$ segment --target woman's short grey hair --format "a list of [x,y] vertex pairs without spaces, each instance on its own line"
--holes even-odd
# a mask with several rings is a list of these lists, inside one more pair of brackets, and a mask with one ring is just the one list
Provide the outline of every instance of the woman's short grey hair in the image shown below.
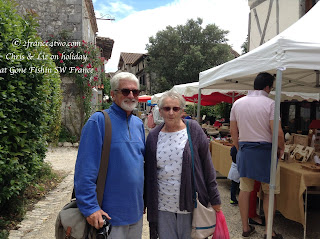
[[158,105],[160,109],[163,107],[163,103],[165,99],[169,98],[169,97],[173,99],[178,99],[179,101],[179,103],[182,110],[184,108],[186,103],[184,98],[178,93],[174,91],[169,91],[167,92],[166,92],[162,95],[158,101]]
[[138,89],[140,89],[140,86],[139,81],[135,75],[131,73],[127,72],[122,72],[115,74],[111,79],[110,81],[111,91],[118,89],[120,80],[124,80],[124,79],[129,81],[133,81],[133,82],[137,83]]

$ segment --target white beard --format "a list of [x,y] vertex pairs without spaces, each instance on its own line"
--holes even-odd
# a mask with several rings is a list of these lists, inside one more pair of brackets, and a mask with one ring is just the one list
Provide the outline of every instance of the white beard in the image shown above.
[[126,111],[133,111],[136,107],[138,103],[135,99],[133,100],[126,99],[122,101],[121,104],[121,108]]

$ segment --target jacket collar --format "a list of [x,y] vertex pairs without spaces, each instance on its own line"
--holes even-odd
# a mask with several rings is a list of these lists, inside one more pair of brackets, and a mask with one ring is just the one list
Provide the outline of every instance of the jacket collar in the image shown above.
[[[124,110],[119,106],[115,103],[113,102],[111,106],[110,107],[116,114],[117,115],[121,117],[122,118],[127,118],[127,112]],[[130,119],[132,115],[132,112],[128,117],[128,119]]]

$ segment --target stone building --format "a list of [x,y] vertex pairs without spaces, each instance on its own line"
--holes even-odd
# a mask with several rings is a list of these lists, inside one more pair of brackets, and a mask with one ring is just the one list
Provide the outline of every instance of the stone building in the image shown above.
[[[49,35],[56,35],[64,31],[68,32],[70,35],[70,41],[81,43],[83,41],[94,44],[100,47],[102,54],[96,57],[103,57],[107,60],[110,59],[114,42],[112,39],[101,37],[97,37],[98,28],[93,5],[92,0],[17,0],[17,9],[21,14],[25,14],[27,10],[31,10],[37,14],[38,16],[39,29],[37,29],[40,36],[44,41],[49,39]],[[79,138],[84,122],[84,112],[76,98],[80,94],[73,78],[68,77],[61,75],[63,98],[62,109],[62,123],[68,131]],[[102,83],[100,82],[99,87],[93,88],[91,101],[93,110],[94,111],[98,108],[103,96],[102,95],[101,87]]]
[[249,51],[254,49],[266,42],[277,35],[290,26],[294,23],[312,8],[319,0],[253,0],[248,0],[248,4],[250,8],[249,18],[248,35],[248,39]]
[[118,66],[118,71],[124,71],[132,73],[136,75],[140,82],[140,86],[141,90],[142,90],[141,95],[150,94],[151,90],[151,83],[150,85],[152,75],[145,71],[146,65],[147,67],[148,54],[138,53],[129,53],[121,52],[119,61]]

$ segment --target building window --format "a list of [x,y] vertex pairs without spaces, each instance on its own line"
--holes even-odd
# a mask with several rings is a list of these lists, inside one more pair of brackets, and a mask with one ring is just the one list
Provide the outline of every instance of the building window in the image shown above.
[[140,85],[145,85],[145,75],[142,75],[140,78]]

